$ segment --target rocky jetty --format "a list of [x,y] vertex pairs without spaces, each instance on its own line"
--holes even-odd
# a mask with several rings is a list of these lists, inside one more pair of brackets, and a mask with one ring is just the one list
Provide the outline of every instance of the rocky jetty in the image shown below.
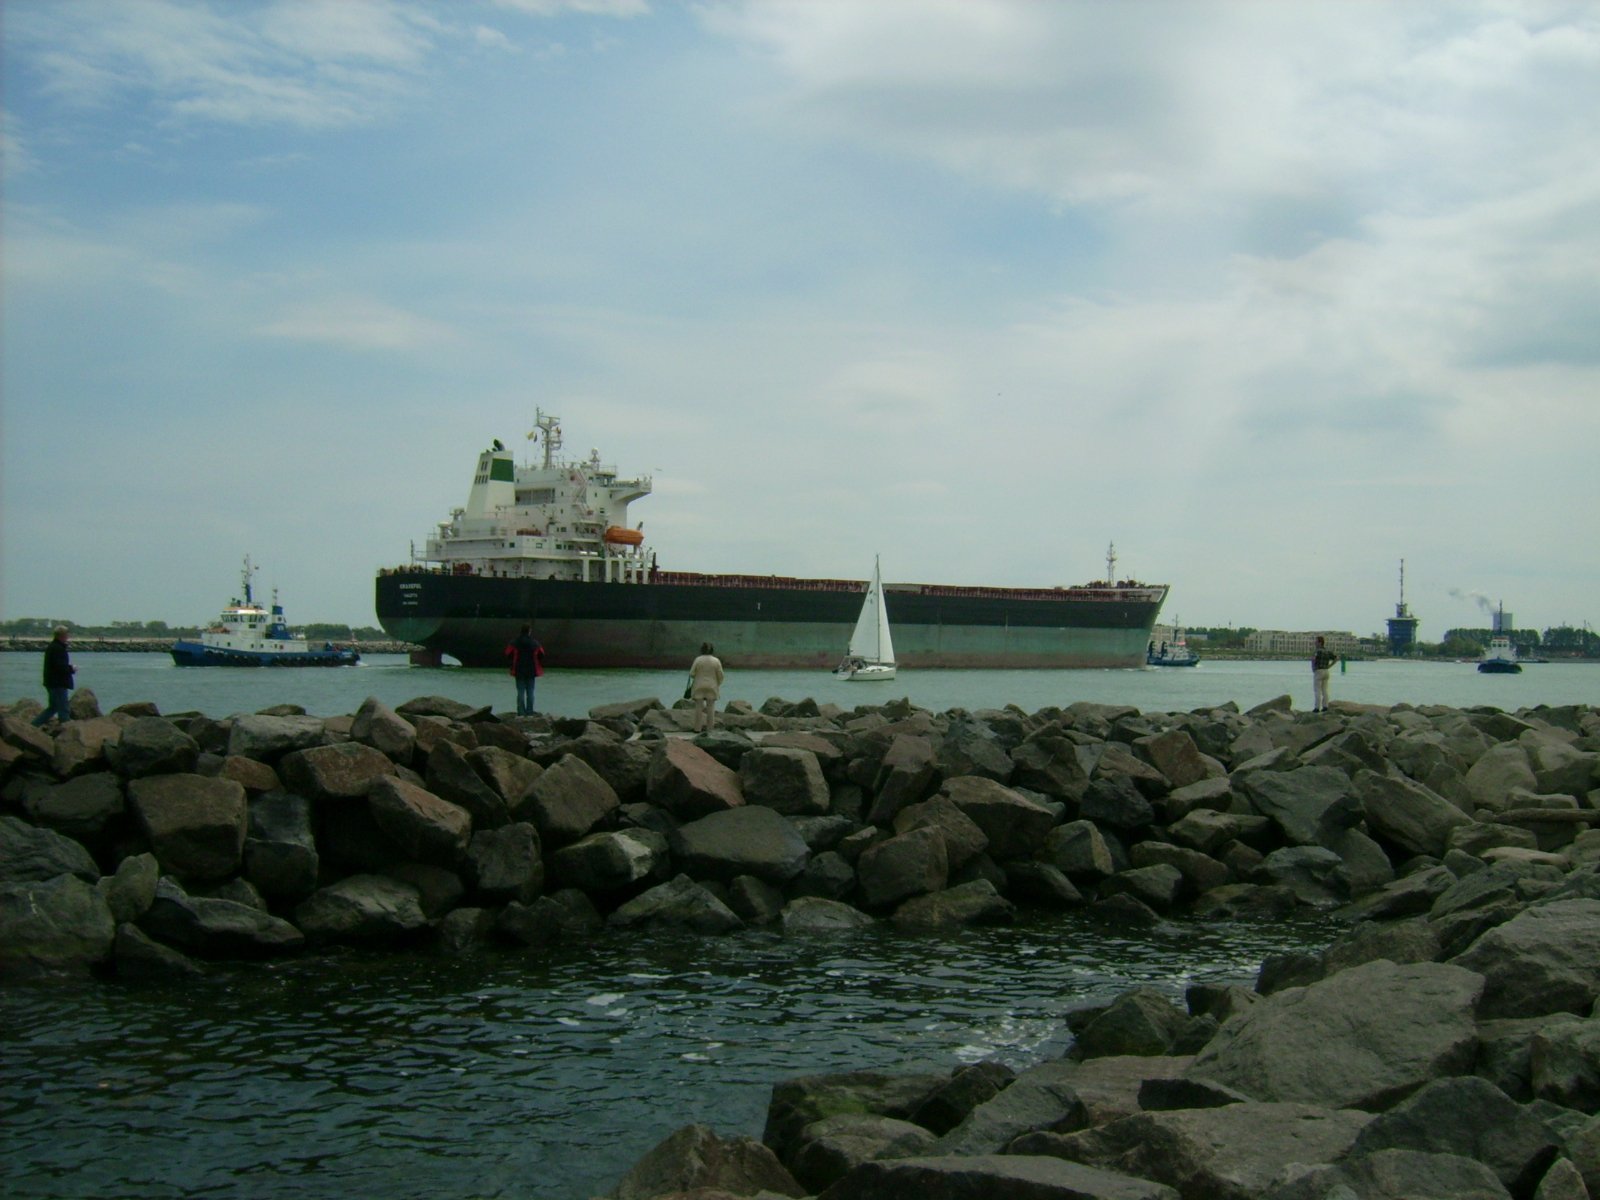
[[612,1199],[822,1196],[825,1200],[1150,1197],[1347,1200],[1351,1197],[1499,1197],[1568,1200],[1600,1189],[1600,711],[1586,707],[1497,710],[1336,705],[1332,713],[1293,713],[1287,697],[1255,708],[1156,714],[1107,705],[930,713],[903,702],[845,710],[804,701],[730,706],[716,734],[693,737],[689,708],[648,699],[596,708],[587,719],[514,718],[435,697],[323,719],[289,706],[222,718],[129,705],[106,715],[80,690],[69,722],[48,732],[30,726],[38,704],[23,700],[0,715],[0,976],[95,973],[128,980],[196,974],[228,962],[352,945],[458,954],[498,946],[529,951],[608,930],[670,925],[714,935],[755,925],[820,936],[883,920],[916,931],[1011,920],[1020,909],[1095,909],[1129,922],[1333,912],[1349,922],[1333,945],[1264,962],[1253,987],[1192,987],[1182,1004],[1145,989],[1076,1016],[1071,1054],[1021,1070],[986,1062],[935,1075],[848,1074],[779,1081],[760,1140],[687,1124],[643,1158],[611,1192]]

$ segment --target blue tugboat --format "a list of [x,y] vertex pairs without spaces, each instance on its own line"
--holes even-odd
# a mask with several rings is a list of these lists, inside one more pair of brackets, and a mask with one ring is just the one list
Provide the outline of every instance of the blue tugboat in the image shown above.
[[340,648],[327,641],[314,649],[303,634],[294,634],[288,627],[275,592],[270,610],[253,600],[251,579],[256,570],[246,555],[243,568],[243,599],[233,599],[214,623],[203,631],[199,642],[179,639],[170,651],[177,666],[347,666],[359,663],[359,653],[351,648]]
[[1151,666],[1172,667],[1191,667],[1199,665],[1200,658],[1187,644],[1184,630],[1179,628],[1174,630],[1174,639],[1170,642],[1162,641],[1159,646],[1153,641],[1148,645],[1146,663]]

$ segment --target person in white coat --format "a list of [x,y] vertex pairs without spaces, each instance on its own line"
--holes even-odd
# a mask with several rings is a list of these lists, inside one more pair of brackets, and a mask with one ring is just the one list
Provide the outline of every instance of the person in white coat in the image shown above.
[[692,662],[690,669],[690,697],[693,702],[696,733],[710,732],[714,724],[715,707],[724,678],[723,664],[715,657],[712,643],[702,643],[700,655]]

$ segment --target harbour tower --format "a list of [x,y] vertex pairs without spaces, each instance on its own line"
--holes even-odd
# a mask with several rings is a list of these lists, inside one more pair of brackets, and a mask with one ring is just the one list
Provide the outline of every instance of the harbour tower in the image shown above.
[[1410,613],[1404,597],[1404,560],[1401,560],[1399,573],[1400,593],[1394,616],[1387,620],[1389,649],[1392,656],[1401,657],[1410,655],[1414,649],[1419,618]]

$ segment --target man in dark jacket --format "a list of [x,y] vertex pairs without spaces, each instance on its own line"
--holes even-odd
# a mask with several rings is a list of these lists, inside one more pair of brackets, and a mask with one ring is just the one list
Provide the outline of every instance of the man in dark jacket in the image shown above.
[[43,682],[48,698],[47,707],[31,722],[35,726],[42,726],[53,718],[63,722],[70,720],[69,701],[75,670],[71,663],[68,649],[69,633],[66,625],[56,627],[43,656]]
[[543,672],[543,647],[532,635],[530,625],[524,624],[518,637],[508,645],[505,652],[510,664],[510,671],[516,682],[516,715],[532,715],[534,711],[535,681]]
[[1316,639],[1316,646],[1311,662],[1313,678],[1313,712],[1327,711],[1329,707],[1329,683],[1331,667],[1337,662],[1337,655],[1326,647],[1325,638],[1319,635]]

